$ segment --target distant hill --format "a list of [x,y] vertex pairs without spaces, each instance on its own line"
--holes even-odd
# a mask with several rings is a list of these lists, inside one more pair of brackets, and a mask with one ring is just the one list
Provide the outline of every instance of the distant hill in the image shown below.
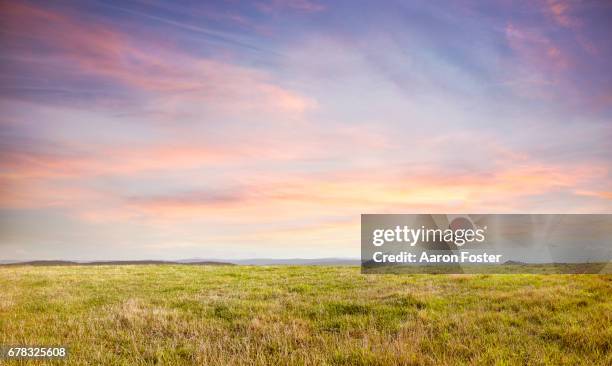
[[171,261],[149,260],[104,261],[96,261],[82,262],[59,260],[36,260],[32,261],[25,261],[21,262],[17,261],[5,262],[4,263],[0,262],[0,266],[19,266],[28,265],[35,266],[82,265],[161,265],[159,264],[180,265],[234,265],[234,263],[214,261],[193,261],[189,262]]
[[73,261],[55,260],[36,260],[32,261],[20,262],[16,261],[8,263],[1,263],[0,265],[7,266],[25,265],[40,266],[54,266],[59,265],[63,266],[70,265],[78,265],[79,263]]
[[[249,259],[240,259],[236,260],[230,259],[212,259],[212,261],[228,262],[239,265],[329,265],[337,266],[346,265],[360,265],[360,259],[340,258],[316,258],[312,259],[306,258],[289,258],[285,259],[263,258],[251,258]],[[200,261],[204,261],[204,259],[198,258],[192,258],[179,260],[177,262],[186,263],[191,263]]]
[[264,258],[260,259],[253,259],[235,260],[230,262],[243,265],[358,265],[361,263],[359,259],[335,258],[328,258],[306,259],[301,258],[281,259],[275,259]]
[[523,262],[511,260],[509,260],[505,262],[502,264],[507,265],[524,265],[527,263]]
[[199,258],[184,259],[171,261],[161,260],[124,260],[102,261],[79,261],[57,260],[8,261],[10,260],[0,261],[0,266],[11,266],[20,265],[43,266],[66,265],[160,265],[167,264],[174,265],[178,264],[183,265],[326,265],[330,266],[359,265],[360,259],[332,258],[306,259],[298,258],[283,259],[261,258],[235,260],[221,259],[216,259],[210,260]]
[[190,262],[174,261],[150,260],[133,260],[131,261],[97,261],[81,263],[87,265],[143,265],[152,264],[156,265],[163,264],[170,264],[193,265],[234,265],[228,262],[212,261],[194,261]]

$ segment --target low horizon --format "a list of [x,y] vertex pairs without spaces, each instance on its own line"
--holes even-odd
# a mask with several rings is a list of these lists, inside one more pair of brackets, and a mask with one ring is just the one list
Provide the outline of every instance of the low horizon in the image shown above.
[[[289,258],[276,258],[255,257],[251,258],[190,258],[168,259],[155,258],[137,259],[100,259],[90,260],[61,258],[45,259],[24,259],[20,260],[4,259],[0,259],[0,265],[5,264],[15,264],[35,262],[66,262],[78,264],[86,264],[107,263],[120,264],[123,262],[165,262],[169,264],[195,264],[208,262],[213,263],[222,263],[235,264],[241,262],[254,262],[252,263],[244,263],[248,265],[257,262],[262,262],[262,264],[277,262],[293,262],[306,265],[310,262],[316,264],[320,264],[328,262],[350,262],[355,265],[361,265],[361,258],[345,257]],[[609,259],[597,260],[549,261],[543,261],[508,259],[504,259],[501,265],[510,263],[513,264],[538,265],[573,264],[586,264],[609,263]]]
[[210,258],[202,257],[180,258],[173,259],[165,258],[146,258],[134,259],[136,258],[128,259],[75,259],[65,258],[30,259],[16,259],[0,258],[0,262],[9,261],[63,261],[86,262],[111,261],[186,261],[192,260],[211,261],[234,260],[238,261],[247,260],[325,260],[329,259],[338,260],[353,260],[360,261],[360,257],[281,257],[261,257],[229,258]]

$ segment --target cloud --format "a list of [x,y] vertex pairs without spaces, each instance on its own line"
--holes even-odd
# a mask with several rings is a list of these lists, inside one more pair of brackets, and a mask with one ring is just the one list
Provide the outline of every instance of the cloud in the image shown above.
[[[363,170],[291,176],[269,173],[265,179],[251,179],[248,183],[232,188],[220,188],[146,196],[126,197],[120,207],[121,212],[132,212],[134,216],[155,222],[178,222],[182,220],[198,220],[203,218],[222,217],[225,222],[234,221],[246,224],[287,218],[288,211],[292,220],[305,220],[319,217],[323,211],[328,216],[355,216],[365,212],[402,212],[406,210],[445,212],[470,208],[488,211],[500,209],[518,210],[527,208],[527,200],[531,197],[544,196],[551,193],[566,192],[571,195],[584,195],[584,190],[608,174],[606,166],[562,165],[524,164],[502,167],[496,170],[461,174],[454,173],[444,174],[442,169],[411,170],[399,175],[394,172],[373,169],[368,173]],[[116,220],[111,212],[105,220]]]
[[0,161],[4,171],[0,175],[4,179],[21,179],[34,178],[39,179],[70,178],[136,174],[140,172],[174,169],[184,169],[216,164],[221,164],[231,159],[237,159],[245,152],[201,147],[190,147],[182,145],[171,146],[129,147],[121,148],[116,146],[105,149],[103,148],[96,150],[63,145],[59,152],[33,152],[5,151]]
[[535,65],[542,73],[545,70],[550,70],[554,73],[567,68],[574,63],[560,46],[556,44],[552,40],[536,30],[530,29],[520,28],[512,24],[507,24],[505,31],[506,37],[510,46],[523,61],[530,65]]
[[604,108],[599,103],[608,92],[610,81],[605,71],[611,49],[604,42],[611,7],[603,2],[583,2],[559,0],[548,0],[544,2],[542,15],[525,16],[521,13],[509,16],[505,21],[504,36],[513,57],[503,64],[512,85],[507,84],[518,96],[556,102],[564,105],[571,109],[580,109],[581,113],[598,115]]
[[175,207],[214,206],[221,205],[239,204],[243,202],[246,197],[245,191],[224,189],[213,191],[209,190],[205,191],[197,191],[185,192],[174,195],[164,195],[145,197],[142,196],[130,197],[126,200],[131,204],[144,207],[148,206]]
[[570,15],[571,5],[569,1],[561,0],[547,0],[546,2],[548,11],[550,15],[555,21],[558,24],[564,27],[569,28],[574,28],[580,25],[580,22],[575,18]]

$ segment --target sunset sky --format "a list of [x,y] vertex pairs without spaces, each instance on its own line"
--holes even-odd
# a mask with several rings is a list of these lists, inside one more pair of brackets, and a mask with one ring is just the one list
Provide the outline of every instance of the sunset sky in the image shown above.
[[313,0],[199,1],[0,1],[0,259],[148,259],[288,257],[359,257],[360,213],[612,213],[612,2],[600,1],[353,1],[321,2]]

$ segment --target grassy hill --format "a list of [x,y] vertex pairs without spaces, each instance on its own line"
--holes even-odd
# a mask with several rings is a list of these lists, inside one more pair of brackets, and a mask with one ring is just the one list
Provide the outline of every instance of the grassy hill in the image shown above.
[[126,265],[122,266],[102,266],[0,267],[0,345],[68,345],[71,364],[139,365],[150,364],[180,365],[203,364],[211,365],[294,364],[325,365],[361,365],[558,364],[612,364],[612,275],[361,275],[358,267],[292,266],[264,267],[228,266]]

